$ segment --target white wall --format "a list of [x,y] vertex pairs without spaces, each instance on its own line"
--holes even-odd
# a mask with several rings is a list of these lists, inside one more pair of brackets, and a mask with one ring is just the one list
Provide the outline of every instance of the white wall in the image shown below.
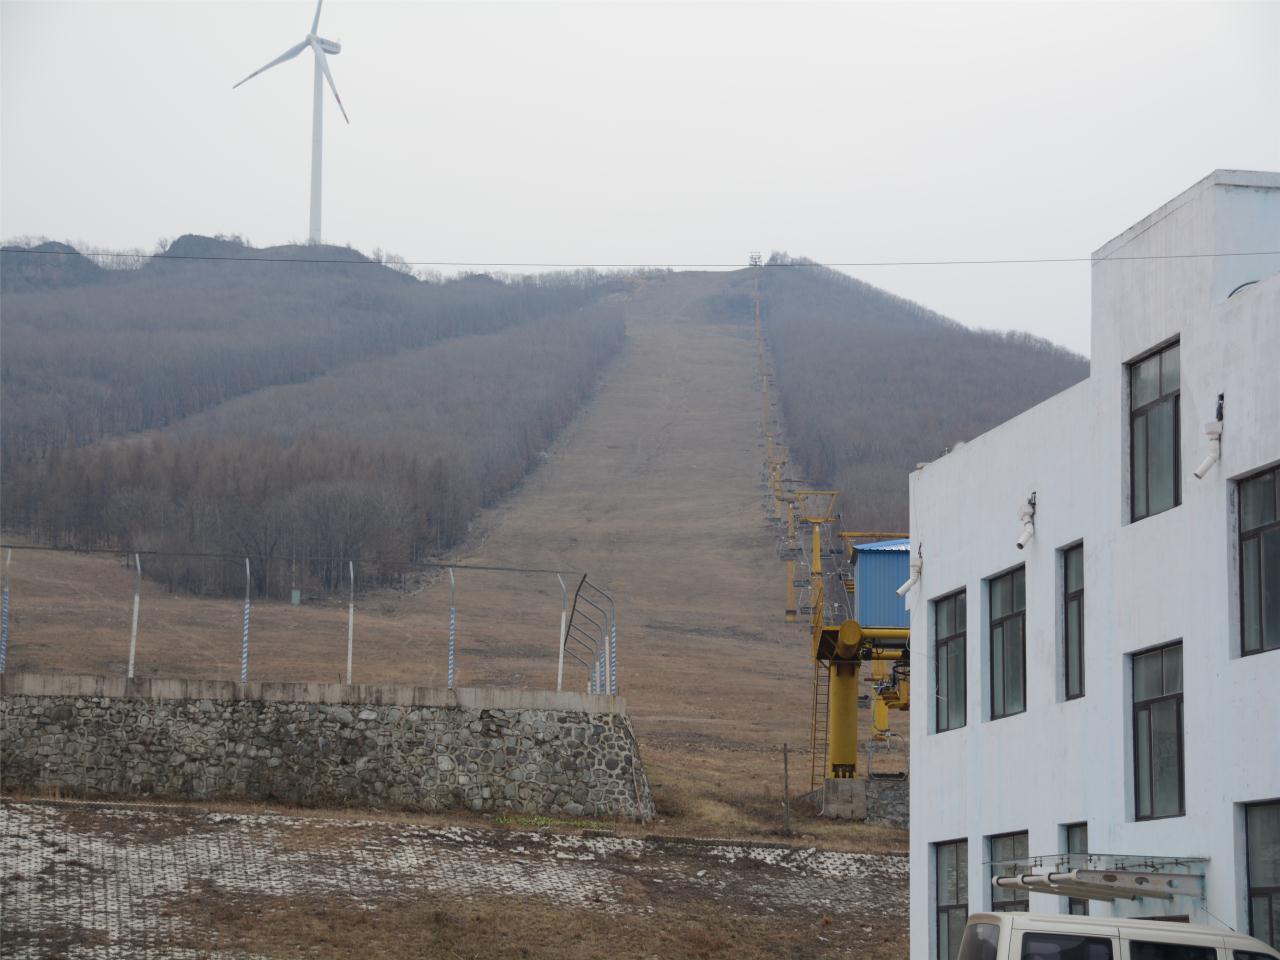
[[[1238,657],[1234,479],[1280,461],[1280,280],[1275,274],[1221,301],[1249,270],[1276,272],[1280,258],[1171,258],[1218,249],[1280,250],[1280,175],[1218,171],[1095,253],[1091,377],[910,475],[912,543],[923,545],[924,575],[910,596],[913,637],[932,637],[930,599],[967,587],[967,726],[933,735],[931,643],[913,643],[912,669],[918,692],[911,718],[911,955],[916,960],[934,956],[931,843],[963,838],[969,841],[969,910],[978,912],[991,904],[985,836],[1028,829],[1031,856],[1060,852],[1060,824],[1088,821],[1090,850],[1095,853],[1206,856],[1209,912],[1246,929],[1242,869],[1237,853],[1237,803],[1280,797],[1280,652]],[[1184,657],[1185,816],[1141,823],[1133,819],[1128,653],[1181,637]],[[1129,524],[1125,362],[1176,336],[1181,342],[1181,507]],[[985,579],[1023,562],[1027,572],[1027,711],[991,722],[987,718]],[[1059,548],[1084,539],[1086,696],[1064,703],[1061,686]],[[1213,418],[1218,393],[1226,393],[1222,461],[1201,481],[1190,473],[1209,449],[1203,426]],[[1019,506],[1034,489],[1037,496],[1036,535],[1025,551],[1016,550]],[[1191,901],[1175,900],[1170,906],[1143,902],[1136,913],[1188,912],[1212,923]],[[1032,911],[1060,912],[1060,897],[1032,894]]]

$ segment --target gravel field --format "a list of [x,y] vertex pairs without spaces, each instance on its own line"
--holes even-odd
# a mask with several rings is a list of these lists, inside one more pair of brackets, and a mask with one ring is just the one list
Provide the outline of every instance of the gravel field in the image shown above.
[[[679,936],[663,949],[656,934],[676,923],[707,929],[705,918],[744,921],[725,933],[725,956],[746,928],[775,929],[784,941],[776,955],[840,955],[856,941],[865,947],[898,940],[906,908],[907,858],[733,842],[550,832],[481,827],[208,812],[195,808],[6,801],[0,807],[0,861],[3,871],[0,953],[9,958],[129,958],[342,956],[345,925],[371,923],[370,936],[387,935],[396,947],[364,956],[469,956],[467,930],[446,931],[451,944],[420,953],[395,938],[398,928],[410,942],[428,927],[450,926],[454,911],[478,905],[487,937],[499,936],[506,917],[522,947],[513,956],[580,955],[556,948],[555,933],[580,941],[583,956],[600,955],[591,930],[616,931],[618,955],[627,955],[630,934],[653,930],[655,951],[637,956],[719,956],[715,942],[681,952]],[[296,942],[286,942],[290,914],[302,911],[331,930],[322,936],[293,916]],[[529,933],[540,928],[535,913],[550,923],[551,943]],[[429,904],[432,914],[415,919],[414,912]],[[861,957],[884,952],[861,949]]]

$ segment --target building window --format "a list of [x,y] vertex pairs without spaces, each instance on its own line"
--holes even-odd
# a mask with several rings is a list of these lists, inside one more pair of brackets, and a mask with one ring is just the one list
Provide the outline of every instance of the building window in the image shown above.
[[1025,569],[1021,567],[989,581],[991,694],[990,715],[993,720],[1023,712],[1025,708]]
[[[1014,876],[1028,872],[1028,832],[1017,832],[988,837],[989,854],[992,878],[1003,876]],[[992,911],[1011,912],[1028,910],[1028,893],[1027,889],[1003,887],[992,885]]]
[[1131,463],[1131,520],[1136,521],[1180,504],[1180,372],[1179,345],[1175,343],[1129,365]]
[[[1066,825],[1064,829],[1066,852],[1069,858],[1066,869],[1080,869],[1086,867],[1086,856],[1088,852],[1088,834],[1087,823],[1081,822]],[[1067,901],[1068,913],[1072,915],[1089,915],[1089,902],[1086,898],[1068,897]]]
[[934,601],[935,630],[936,733],[963,727],[966,722],[966,592],[962,590],[949,596]]
[[1280,502],[1280,468],[1272,468],[1240,482],[1240,541],[1242,653],[1246,655],[1280,648]]
[[1084,606],[1083,545],[1077,545],[1063,551],[1064,653],[1065,699],[1075,699],[1084,695]]
[[1280,800],[1265,803],[1251,804],[1246,807],[1246,850],[1250,927],[1250,934],[1280,950]]
[[967,840],[958,840],[934,845],[936,861],[935,885],[937,944],[936,960],[956,960],[968,915],[967,902]]
[[1183,750],[1182,643],[1177,642],[1132,655],[1135,786],[1135,815],[1140,821],[1184,814]]

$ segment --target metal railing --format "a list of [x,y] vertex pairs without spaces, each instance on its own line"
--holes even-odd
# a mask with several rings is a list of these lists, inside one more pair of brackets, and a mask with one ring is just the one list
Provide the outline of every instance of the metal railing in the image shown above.
[[568,611],[562,642],[562,655],[570,657],[585,669],[587,693],[618,694],[617,626],[616,607],[612,598],[583,574],[574,593],[573,602]]
[[[457,686],[461,657],[470,647],[460,630],[459,591],[469,577],[484,576],[556,577],[562,598],[556,642],[556,672],[553,689],[616,695],[619,685],[617,608],[611,595],[583,575],[543,569],[422,562],[402,563],[403,572],[419,579],[419,592],[429,586],[431,570],[448,590],[447,623],[447,656],[428,669],[430,674],[441,675],[450,690]],[[262,600],[263,573],[250,557],[210,556],[211,560],[235,568],[243,583],[243,598],[213,598],[237,610],[233,627],[228,623],[227,645],[214,671],[197,656],[184,667],[165,653],[160,657],[164,665],[157,667],[149,620],[151,599],[142,592],[149,561],[169,556],[155,552],[77,551],[22,545],[15,549],[42,554],[72,555],[101,554],[108,564],[128,566],[129,581],[120,583],[119,609],[127,632],[127,660],[119,665],[128,678],[177,668],[192,678],[264,679],[263,650],[279,667],[280,609],[302,604],[302,592],[294,588],[292,602]],[[6,545],[0,580],[0,675],[8,669],[37,669],[47,643],[39,639],[27,647],[23,628],[32,626],[31,611],[55,611],[47,596],[37,598],[35,606],[24,605],[23,587],[13,591],[13,549]],[[332,565],[345,575],[344,589],[343,646],[330,667],[321,658],[299,659],[299,651],[291,651],[292,658],[351,683],[355,666],[365,673],[379,669],[375,660],[361,664],[360,603],[381,604],[378,593],[366,594],[361,560],[344,559]],[[493,608],[492,596],[511,596],[505,589],[485,589],[482,608],[500,632],[511,611]],[[10,619],[15,610],[27,623],[19,622],[17,649],[25,662],[14,663],[14,623]],[[56,670],[75,669],[74,657],[64,645]],[[333,591],[326,589],[318,601],[330,611],[335,607]],[[117,602],[103,594],[103,614],[114,617]],[[443,609],[438,610],[442,619],[426,635],[443,639]],[[224,657],[230,653],[231,629],[235,631],[234,665]],[[167,629],[172,629],[175,617],[171,607],[164,615]],[[261,625],[260,613],[274,622],[275,629]],[[101,672],[103,662],[84,661]],[[521,613],[526,613],[527,600],[518,606]],[[482,628],[479,648],[486,646]],[[198,598],[198,603],[209,604],[210,598]],[[530,586],[535,595],[543,590]]]

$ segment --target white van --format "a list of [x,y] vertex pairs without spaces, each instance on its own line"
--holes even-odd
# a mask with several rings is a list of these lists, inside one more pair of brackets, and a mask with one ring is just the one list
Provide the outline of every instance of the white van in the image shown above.
[[1225,929],[1167,921],[1010,912],[972,914],[968,918],[959,952],[959,960],[1280,960],[1280,953],[1260,940]]

